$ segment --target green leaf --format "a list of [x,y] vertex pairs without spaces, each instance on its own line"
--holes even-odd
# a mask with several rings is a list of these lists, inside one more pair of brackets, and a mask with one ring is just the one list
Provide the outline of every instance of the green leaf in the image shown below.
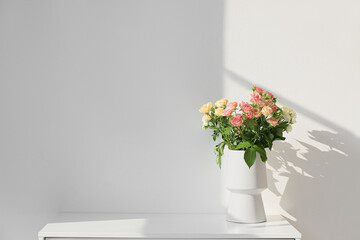
[[224,134],[228,135],[231,131],[231,127],[227,127],[226,129],[225,127]]
[[219,144],[215,146],[214,150],[214,154],[217,154],[218,152],[218,150]]
[[254,163],[256,159],[256,151],[255,149],[251,147],[252,148],[248,148],[245,152],[244,157],[245,161],[247,164],[250,169],[251,167]]
[[272,140],[274,139],[274,135],[271,133],[269,133],[269,137],[271,141]]
[[268,146],[271,146],[272,144],[272,140],[269,135],[271,134],[265,134],[264,137],[266,142]]
[[244,149],[250,147],[251,147],[252,144],[248,142],[243,142],[239,143],[236,147],[236,149]]
[[216,141],[217,135],[215,133],[211,136],[213,137],[213,141]]
[[221,156],[223,155],[224,147],[224,143],[221,143],[219,147],[219,152]]
[[218,154],[216,158],[216,162],[220,169],[221,169],[221,156]]
[[269,150],[271,150],[273,145],[271,141],[269,145]]
[[275,133],[277,138],[278,137],[282,137],[283,133],[283,130],[280,128],[276,128]]
[[254,129],[257,124],[255,120],[253,119],[249,119],[251,120],[246,120],[244,123],[245,126],[252,129],[253,127]]
[[273,140],[285,140],[287,138],[283,137],[277,137]]
[[253,146],[255,150],[259,153],[262,161],[265,162],[267,161],[267,157],[266,152],[264,148],[257,145],[255,145]]
[[220,169],[221,167],[221,157],[223,156],[224,152],[225,142],[221,142],[220,144],[216,145],[216,147],[214,149],[214,153],[217,154],[216,158],[216,162]]

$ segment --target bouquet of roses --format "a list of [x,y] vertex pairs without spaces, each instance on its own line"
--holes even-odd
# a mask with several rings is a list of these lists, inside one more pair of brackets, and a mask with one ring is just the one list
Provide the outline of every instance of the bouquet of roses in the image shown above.
[[213,129],[213,136],[214,141],[221,136],[221,142],[215,146],[214,152],[217,156],[216,161],[221,169],[221,158],[224,152],[225,145],[230,150],[241,150],[245,151],[244,155],[244,159],[249,168],[254,164],[256,157],[256,152],[258,152],[262,161],[266,163],[267,159],[265,148],[269,148],[270,151],[275,140],[284,140],[283,131],[291,132],[292,127],[290,126],[296,122],[296,113],[291,109],[285,106],[279,107],[276,104],[276,98],[269,92],[257,87],[253,87],[250,97],[250,103],[244,101],[238,102],[234,101],[229,103],[227,99],[222,99],[218,101],[214,105],[210,102],[204,105],[200,108],[200,112],[204,114],[202,119],[203,123],[203,129]]

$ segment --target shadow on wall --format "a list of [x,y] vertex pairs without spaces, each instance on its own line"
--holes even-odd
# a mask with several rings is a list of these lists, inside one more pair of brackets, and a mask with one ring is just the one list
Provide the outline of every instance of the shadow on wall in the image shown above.
[[[358,215],[359,189],[356,176],[360,165],[356,158],[355,154],[360,142],[358,138],[349,133],[341,132],[336,134],[328,131],[321,131],[313,130],[309,132],[309,139],[328,146],[327,152],[302,141],[298,141],[307,152],[300,153],[300,149],[295,148],[290,144],[286,142],[279,143],[269,155],[270,160],[268,164],[276,170],[280,176],[286,176],[288,180],[279,205],[289,214],[297,220],[292,222],[302,233],[305,239],[359,239],[360,235],[354,229],[354,223],[358,221]],[[269,190],[276,194],[280,194],[278,190],[274,188],[274,184],[269,184]],[[275,177],[270,180],[272,183],[276,181]],[[315,227],[318,231],[312,231]]]
[[[360,239],[360,234],[355,228],[359,216],[360,188],[358,183],[360,164],[357,155],[360,144],[360,139],[346,129],[334,124],[314,113],[279,96],[283,103],[293,108],[302,115],[315,120],[325,126],[335,131],[308,130],[308,139],[296,140],[294,145],[287,142],[277,142],[270,153],[268,164],[275,170],[268,174],[269,190],[277,196],[281,197],[280,207],[290,215],[294,220],[288,219],[303,235],[303,240],[325,239],[329,240],[346,239]],[[238,83],[249,88],[254,84],[226,69],[225,74]],[[287,182],[284,191],[279,191],[276,187],[277,179],[276,175],[287,178]]]

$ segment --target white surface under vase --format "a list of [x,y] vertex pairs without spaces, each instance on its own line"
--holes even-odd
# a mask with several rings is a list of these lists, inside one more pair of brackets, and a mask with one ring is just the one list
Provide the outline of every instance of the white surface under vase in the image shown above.
[[226,188],[230,191],[230,195],[227,212],[227,220],[231,222],[244,223],[254,223],[265,222],[266,218],[261,194],[267,187],[266,164],[262,162],[258,153],[256,153],[256,160],[253,166],[249,169],[244,159],[244,151],[226,149],[224,154],[226,163],[225,176],[225,182]]

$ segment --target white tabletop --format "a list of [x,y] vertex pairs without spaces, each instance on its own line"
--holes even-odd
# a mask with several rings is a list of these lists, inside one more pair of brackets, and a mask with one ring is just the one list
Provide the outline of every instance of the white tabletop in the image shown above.
[[46,238],[56,237],[69,238],[170,238],[269,238],[288,238],[301,239],[301,234],[281,216],[268,216],[267,222],[256,224],[241,224],[226,222],[224,214],[99,214],[77,213],[62,213],[51,223],[47,224],[39,233],[39,237]]

